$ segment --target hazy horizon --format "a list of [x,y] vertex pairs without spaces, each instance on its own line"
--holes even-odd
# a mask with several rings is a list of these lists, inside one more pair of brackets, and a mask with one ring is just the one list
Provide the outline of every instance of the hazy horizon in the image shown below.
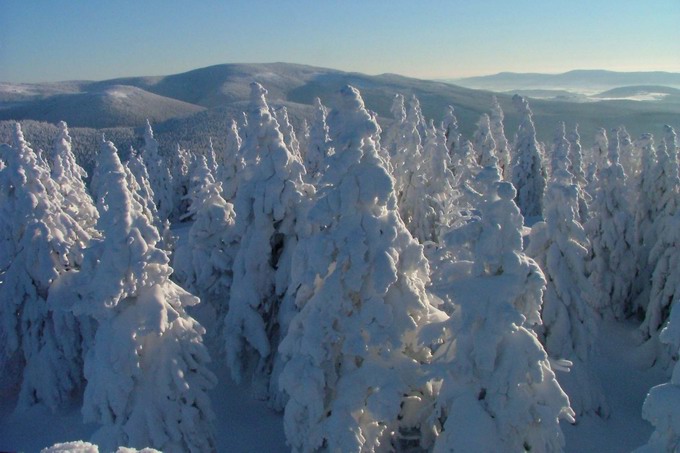
[[539,0],[484,0],[477,2],[434,0],[407,2],[377,0],[364,4],[356,0],[330,3],[301,0],[278,2],[261,0],[201,3],[152,0],[141,2],[129,0],[99,3],[76,0],[68,2],[4,1],[0,21],[0,81],[19,83],[112,79],[116,77],[166,75],[224,63],[288,62],[369,74],[393,73],[424,79],[451,79],[508,72],[533,73],[561,73],[576,69],[599,69],[623,72],[642,71],[680,72],[680,41],[676,27],[680,20],[680,3],[676,0],[652,0],[645,2],[601,0],[595,4],[587,0],[548,4]]

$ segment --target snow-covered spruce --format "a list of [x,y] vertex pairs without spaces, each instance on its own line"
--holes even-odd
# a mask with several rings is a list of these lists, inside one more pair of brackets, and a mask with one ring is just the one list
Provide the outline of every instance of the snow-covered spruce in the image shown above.
[[306,289],[296,301],[302,310],[293,320],[279,351],[288,359],[280,380],[283,389],[290,395],[284,417],[286,435],[294,451],[375,451],[379,449],[402,449],[419,442],[419,413],[429,391],[418,378],[420,364],[429,359],[429,350],[416,343],[417,328],[439,313],[431,304],[425,289],[428,278],[428,265],[418,244],[411,236],[398,216],[393,181],[378,154],[374,137],[377,125],[367,111],[358,91],[349,85],[340,91],[337,108],[329,114],[328,121],[335,153],[330,159],[329,168],[323,179],[321,192],[309,216],[317,231],[300,246],[307,249],[309,276]]
[[173,211],[174,198],[173,193],[173,181],[171,176],[169,163],[159,152],[159,147],[158,142],[154,137],[152,127],[147,119],[144,135],[144,146],[141,152],[142,157],[149,173],[149,181],[154,193],[154,200],[161,220],[165,220],[169,218]]
[[446,139],[446,145],[452,158],[456,153],[457,155],[461,139],[461,133],[459,132],[458,123],[454,107],[449,105],[446,110],[442,123],[442,125]]
[[238,188],[240,177],[240,173],[243,169],[245,164],[240,154],[240,150],[242,142],[236,121],[232,120],[227,131],[227,139],[225,147],[217,154],[218,170],[215,176],[216,181],[222,185],[222,195],[225,200],[230,202],[234,200]]
[[521,231],[523,219],[515,202],[516,191],[509,182],[499,182],[491,187],[480,207],[482,227],[470,275],[453,283],[447,290],[453,295],[456,306],[450,318],[440,323],[433,323],[421,332],[421,340],[437,345],[431,367],[433,381],[438,391],[430,422],[437,436],[433,448],[434,452],[463,451],[487,452],[508,451],[561,451],[565,443],[559,424],[560,419],[573,422],[573,413],[567,396],[559,386],[546,353],[532,328],[540,323],[541,297],[546,285],[543,274],[535,262],[522,253]]
[[585,227],[592,244],[593,256],[591,263],[590,278],[598,294],[596,298],[598,305],[597,310],[601,313],[610,313],[620,319],[632,312],[632,282],[635,276],[636,266],[634,257],[634,223],[626,194],[626,177],[618,157],[619,148],[617,134],[612,134],[609,143],[608,165],[600,170],[597,190],[591,208],[592,217]]
[[478,164],[483,167],[489,165],[489,161],[484,161],[484,156],[488,157],[491,154],[495,155],[496,144],[491,131],[490,119],[488,114],[483,114],[477,124],[477,128],[473,137],[473,148],[475,152],[475,159]]
[[[646,398],[642,410],[642,416],[652,424],[655,428],[647,444],[634,451],[638,453],[675,452],[680,449],[680,362],[676,362],[674,367],[670,381],[656,386],[651,389]],[[668,324],[660,333],[660,341],[674,352],[676,356],[680,353],[680,302],[680,295],[676,292],[674,296],[674,303],[670,313],[670,318]],[[680,216],[675,217],[675,232],[680,231]],[[678,249],[676,245],[676,257],[678,254]]]
[[586,191],[587,181],[585,172],[583,166],[583,161],[582,146],[580,140],[580,135],[578,131],[578,124],[575,124],[574,128],[568,133],[567,138],[569,142],[569,166],[568,170],[573,176],[575,184],[578,190],[578,218],[581,224],[585,224],[590,218],[589,205],[592,201],[591,196]]
[[171,234],[169,221],[161,219],[154,201],[155,196],[149,180],[149,175],[143,158],[131,147],[128,160],[125,164],[128,186],[132,195],[141,206],[144,214],[152,225],[153,224],[161,234],[161,241],[156,245],[169,253],[173,251],[176,238]]
[[661,177],[659,173],[663,167],[658,164],[657,154],[654,144],[654,140],[652,134],[643,134],[636,142],[636,147],[641,157],[641,166],[639,174],[635,182],[634,191],[638,194],[634,208],[634,239],[636,254],[636,275],[633,287],[633,311],[642,312],[646,311],[649,300],[650,285],[654,264],[649,262],[649,256],[652,248],[657,242],[657,230],[655,222],[659,215],[657,200],[659,195],[655,190],[660,184]]
[[253,379],[255,392],[276,406],[281,404],[281,396],[276,380],[270,381],[280,337],[285,333],[285,320],[291,316],[287,311],[295,307],[282,307],[282,301],[290,280],[290,259],[298,239],[299,220],[306,205],[305,200],[311,195],[313,188],[303,183],[304,166],[286,147],[278,124],[271,114],[265,98],[267,92],[260,84],[252,83],[248,114],[248,130],[241,151],[246,164],[241,176],[234,206],[236,217],[235,230],[240,242],[233,264],[233,274],[228,313],[225,319],[225,341],[227,361],[234,379],[240,381],[245,375]]
[[430,121],[426,134],[423,150],[423,162],[421,166],[421,173],[426,177],[425,192],[422,205],[428,207],[428,212],[419,220],[421,233],[417,236],[420,241],[428,241],[440,242],[441,236],[451,225],[456,223],[459,217],[457,206],[459,195],[454,188],[455,184],[455,179],[450,169],[451,161],[446,144],[446,138],[442,128],[435,128],[433,121]]
[[[637,152],[636,147],[631,138],[630,135],[624,126],[618,128],[619,145],[621,150],[620,161],[623,167],[626,174],[630,181],[636,181],[639,175],[641,162],[639,153]],[[635,197],[632,197],[631,202],[635,202]],[[633,193],[632,193],[629,195],[638,195]]]
[[212,413],[206,391],[215,384],[215,376],[206,368],[209,356],[202,342],[203,328],[185,312],[187,307],[200,301],[169,280],[171,271],[166,253],[156,247],[160,235],[148,220],[127,186],[126,173],[111,142],[104,142],[99,156],[100,194],[98,205],[100,215],[98,226],[103,235],[102,239],[92,241],[87,249],[81,269],[62,274],[53,284],[48,302],[76,315],[91,316],[98,324],[94,341],[85,358],[84,370],[87,382],[83,404],[83,413],[86,421],[101,424],[92,439],[108,452],[121,445],[139,448],[150,446],[169,452],[196,452],[215,451],[211,425]]
[[169,218],[173,222],[178,222],[185,218],[184,216],[188,211],[190,202],[188,197],[190,186],[191,169],[196,156],[192,151],[181,147],[178,142],[172,161],[172,192],[173,208]]
[[318,97],[314,101],[315,114],[309,130],[309,138],[305,155],[305,162],[308,178],[310,182],[314,182],[318,180],[324,171],[324,165],[326,157],[329,151],[329,133],[326,119],[328,112],[327,108],[323,105]]
[[517,203],[523,215],[527,217],[542,217],[543,203],[543,197],[547,180],[546,170],[543,164],[543,153],[536,138],[536,132],[528,102],[522,96],[514,95],[513,102],[522,119],[517,134],[517,139],[514,150],[515,162],[512,174],[512,183],[518,190]]
[[594,308],[595,291],[587,276],[587,265],[590,258],[590,244],[578,217],[578,189],[568,168],[569,144],[565,136],[565,130],[563,122],[559,127],[552,155],[551,179],[546,193],[544,207],[545,221],[534,224],[526,253],[535,259],[543,271],[547,281],[546,291],[543,300],[542,316],[543,324],[539,330],[539,336],[549,356],[556,360],[567,359],[573,364],[569,373],[561,374],[560,381],[569,395],[571,405],[578,416],[591,412],[606,417],[608,413],[601,386],[591,369],[594,358],[594,349],[597,341],[598,315]]
[[14,132],[14,146],[0,145],[6,165],[0,172],[0,225],[3,235],[2,248],[9,253],[0,270],[0,368],[3,372],[0,378],[0,388],[7,391],[7,386],[20,385],[18,407],[22,409],[41,402],[54,411],[62,404],[76,396],[83,384],[82,349],[89,324],[69,314],[54,311],[47,300],[53,280],[69,269],[80,265],[82,249],[91,236],[61,207],[61,198],[55,196],[59,190],[46,168],[39,164],[36,155],[24,138],[21,128],[17,122]]
[[194,221],[189,231],[189,239],[185,246],[177,250],[174,260],[175,275],[185,288],[200,297],[204,311],[210,307],[208,314],[202,318],[210,322],[207,329],[215,336],[222,332],[232,280],[232,264],[237,244],[234,229],[234,213],[233,206],[221,197],[219,183],[215,182],[204,157],[200,155],[196,160],[192,176],[191,203],[189,209]]
[[[674,147],[667,147],[666,151],[674,150],[670,152],[660,151],[658,158],[658,179],[654,189],[654,209],[656,213],[652,229],[655,242],[648,255],[647,269],[651,269],[651,284],[648,292],[649,300],[645,312],[645,318],[641,326],[644,338],[648,338],[655,342],[661,329],[667,321],[668,314],[680,298],[680,279],[678,271],[680,264],[680,203],[680,178],[678,172],[678,162]],[[665,355],[657,351],[654,360]]]
[[511,164],[512,160],[511,152],[511,148],[505,134],[504,127],[504,113],[495,94],[492,98],[492,106],[490,118],[490,123],[491,133],[495,144],[496,154],[503,179],[509,181],[512,177],[512,168]]
[[403,96],[397,94],[392,107],[392,111],[395,116],[395,122],[388,131],[386,144],[393,167],[393,176],[395,180],[395,188],[401,216],[407,224],[411,216],[410,207],[404,200],[405,192],[412,184],[413,175],[417,172],[418,166],[421,161],[422,147],[422,137],[419,132],[419,126],[418,122],[419,116],[415,96],[410,102],[408,113],[406,113]]
[[603,128],[598,128],[595,135],[594,144],[589,153],[585,154],[586,179],[587,181],[586,190],[592,199],[594,199],[597,191],[599,175],[601,170],[609,165],[607,156],[609,145],[606,130]]
[[212,137],[209,137],[209,144],[208,148],[204,151],[203,156],[205,157],[207,165],[213,175],[217,173],[218,166],[216,154],[213,143]]
[[299,143],[294,129],[289,118],[287,109],[284,105],[280,107],[272,110],[273,117],[275,118],[279,125],[279,129],[283,136],[285,145],[297,160],[302,161],[302,157]]
[[77,162],[72,150],[72,144],[67,125],[64,121],[58,124],[59,134],[56,139],[50,156],[51,166],[51,175],[57,186],[63,198],[62,207],[78,224],[90,234],[94,234],[98,213],[92,199],[86,189],[84,181],[87,177],[87,173]]

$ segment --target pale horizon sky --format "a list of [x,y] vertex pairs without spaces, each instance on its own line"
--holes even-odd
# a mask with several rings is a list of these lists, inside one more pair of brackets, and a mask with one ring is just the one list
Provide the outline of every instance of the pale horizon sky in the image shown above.
[[603,69],[619,71],[659,71],[680,72],[680,0],[420,0],[416,1],[382,0],[242,0],[193,2],[174,0],[124,0],[99,2],[83,0],[0,0],[0,82],[37,82],[71,80],[100,80],[126,76],[167,75],[222,63],[288,62],[374,74],[390,72],[420,78],[452,78],[499,73],[503,71],[557,73],[575,69]]

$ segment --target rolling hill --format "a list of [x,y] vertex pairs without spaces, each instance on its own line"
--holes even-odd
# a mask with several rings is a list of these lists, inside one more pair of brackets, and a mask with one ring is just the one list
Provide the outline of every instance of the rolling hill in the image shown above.
[[680,73],[658,72],[619,72],[600,70],[575,70],[560,74],[516,73],[504,72],[493,75],[446,80],[448,82],[471,88],[501,91],[528,89],[542,89],[565,90],[591,93],[619,87],[641,85],[653,85],[666,86],[674,88],[680,88]]
[[[0,83],[0,120],[32,120],[53,123],[66,119],[76,135],[84,127],[89,137],[93,128],[119,128],[121,137],[139,136],[146,117],[152,121],[161,145],[173,151],[177,142],[186,147],[206,147],[210,136],[218,147],[224,142],[227,121],[246,109],[249,92],[249,83],[257,80],[269,90],[268,100],[273,107],[285,105],[295,126],[311,116],[313,99],[318,96],[327,105],[333,106],[336,91],[349,83],[360,89],[368,108],[376,112],[383,125],[390,123],[390,108],[395,94],[415,95],[419,98],[425,117],[439,121],[448,105],[454,105],[463,134],[470,137],[481,114],[489,111],[493,92],[468,88],[443,82],[415,79],[392,74],[368,75],[287,63],[263,64],[223,64],[166,76],[120,78],[102,81],[77,81],[42,84],[18,84]],[[666,122],[680,129],[680,104],[673,102],[640,102],[611,96],[602,101],[580,103],[568,99],[530,99],[539,138],[549,143],[559,120],[570,125],[579,122],[584,145],[589,147],[597,127],[611,128],[624,124],[634,137],[645,132],[659,133]],[[591,75],[595,81],[604,78],[631,81],[631,75],[601,71],[573,71],[562,78],[585,81]],[[512,139],[518,119],[511,105],[512,92],[496,94],[506,114],[506,134]],[[671,79],[680,74],[649,73],[649,77]],[[538,81],[555,78],[549,75],[532,75]],[[36,132],[35,137],[46,145],[43,132]],[[8,128],[0,128],[0,141],[8,140],[2,132]],[[138,142],[120,144],[124,149]],[[30,140],[32,131],[25,131]]]

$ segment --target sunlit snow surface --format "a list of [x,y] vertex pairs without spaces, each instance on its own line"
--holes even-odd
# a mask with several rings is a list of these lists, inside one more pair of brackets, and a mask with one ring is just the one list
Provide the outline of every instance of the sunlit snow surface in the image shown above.
[[599,345],[593,364],[594,371],[598,374],[603,385],[605,396],[610,406],[611,412],[609,419],[604,420],[594,415],[585,416],[574,426],[563,423],[562,427],[566,438],[566,452],[629,452],[647,442],[653,430],[652,426],[641,418],[642,405],[650,387],[669,380],[663,371],[645,366],[641,356],[642,351],[636,348],[637,323],[620,323],[609,321],[601,326]]

